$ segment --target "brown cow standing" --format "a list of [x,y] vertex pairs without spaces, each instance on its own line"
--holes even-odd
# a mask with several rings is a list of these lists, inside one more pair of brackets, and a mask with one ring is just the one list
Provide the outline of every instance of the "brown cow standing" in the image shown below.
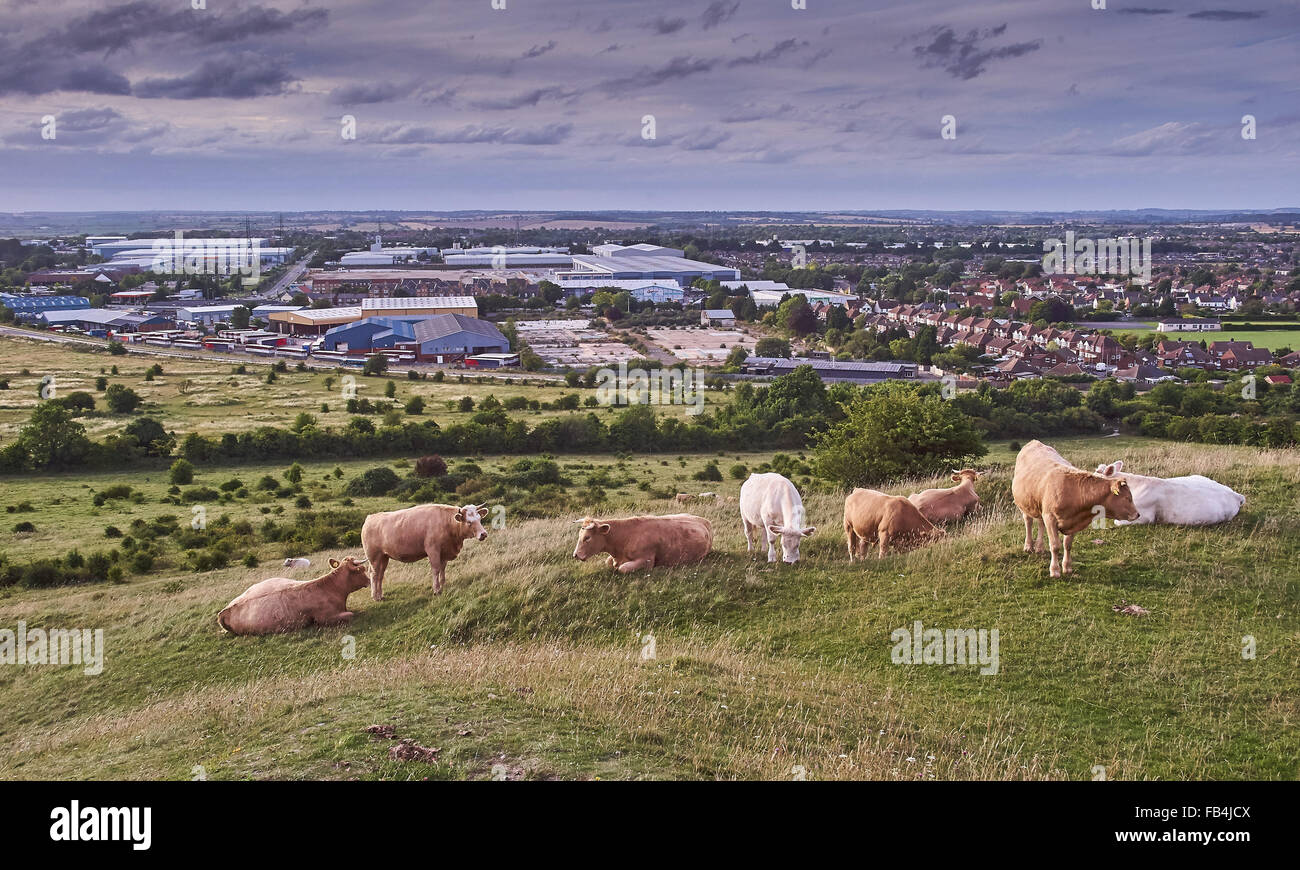
[[475,538],[482,542],[488,536],[481,522],[486,506],[466,505],[462,507],[440,504],[425,504],[401,510],[368,515],[363,525],[361,535],[363,549],[374,567],[370,585],[373,599],[382,600],[382,582],[390,558],[407,564],[428,558],[431,569],[434,594],[440,594],[446,581],[446,565],[460,554],[465,540]]
[[710,521],[690,514],[676,514],[667,516],[640,516],[622,519],[596,520],[589,517],[577,521],[581,527],[573,556],[581,561],[601,552],[609,553],[606,564],[624,574],[644,568],[662,567],[702,561],[711,550],[713,534]]
[[908,496],[908,500],[912,502],[930,522],[937,524],[946,523],[955,521],[978,508],[980,500],[974,489],[975,482],[983,473],[971,469],[965,469],[953,473],[951,479],[959,485],[949,488],[931,488]]
[[218,616],[218,624],[227,631],[239,635],[260,635],[293,631],[312,625],[332,625],[350,622],[354,614],[346,609],[346,601],[350,593],[366,586],[370,579],[365,567],[350,556],[341,561],[330,559],[331,572],[307,582],[283,578],[271,578],[255,584],[232,601]]
[[857,488],[846,497],[844,509],[844,527],[850,561],[866,557],[866,543],[878,543],[878,558],[884,558],[891,544],[898,548],[914,545],[922,545],[945,535],[944,530],[936,527],[905,497],[888,495],[879,491]]
[[1034,440],[1025,445],[1018,454],[1012,486],[1013,497],[1023,516],[1026,532],[1024,552],[1042,552],[1042,535],[1035,536],[1034,520],[1039,520],[1051,547],[1050,576],[1055,578],[1072,572],[1071,547],[1074,535],[1091,525],[1098,516],[1121,520],[1134,520],[1140,517],[1127,482],[1075,468],[1053,448]]

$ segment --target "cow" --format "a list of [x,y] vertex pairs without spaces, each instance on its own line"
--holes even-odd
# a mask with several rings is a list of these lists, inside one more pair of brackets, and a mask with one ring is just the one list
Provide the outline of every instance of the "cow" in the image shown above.
[[406,564],[429,558],[434,594],[440,594],[446,581],[446,564],[457,557],[467,539],[487,540],[487,533],[481,522],[487,506],[468,504],[461,507],[442,504],[425,504],[401,510],[371,514],[364,521],[361,534],[363,548],[374,569],[370,586],[373,600],[382,600],[382,582],[390,558]]
[[304,557],[292,557],[284,559],[283,567],[290,568],[306,568],[310,566],[310,560]]
[[713,537],[711,523],[706,519],[690,514],[675,514],[666,516],[638,516],[620,519],[599,520],[588,517],[576,521],[581,527],[573,556],[581,562],[601,552],[608,553],[606,564],[624,574],[645,568],[664,567],[702,561],[710,553]]
[[[1026,444],[1017,455],[1012,487],[1013,498],[1023,517],[1026,531],[1024,552],[1042,552],[1042,536],[1047,538],[1051,554],[1049,569],[1050,577],[1057,578],[1072,572],[1071,547],[1074,535],[1093,524],[1099,516],[1119,520],[1137,520],[1140,515],[1126,481],[1079,469],[1071,465],[1053,448],[1035,440]],[[1035,519],[1042,525],[1042,533],[1035,539]]]
[[294,631],[313,625],[327,626],[349,623],[354,615],[346,606],[348,596],[371,582],[363,560],[347,557],[342,561],[329,559],[332,571],[312,580],[302,581],[285,578],[271,578],[255,584],[233,600],[219,613],[217,622],[224,630],[237,635],[261,635]]
[[1097,473],[1110,477],[1119,477],[1126,481],[1131,489],[1134,503],[1140,513],[1139,519],[1133,521],[1119,520],[1116,525],[1163,523],[1175,525],[1209,525],[1225,522],[1235,517],[1245,502],[1245,497],[1228,487],[1201,475],[1161,478],[1122,472],[1123,460],[1108,464],[1102,464],[1097,467]]
[[747,551],[751,553],[760,550],[760,542],[766,541],[767,559],[768,563],[777,562],[775,543],[780,540],[783,562],[793,564],[800,560],[800,544],[803,538],[815,533],[816,527],[804,525],[805,513],[800,495],[794,484],[784,476],[774,473],[752,474],[740,488],[740,511],[747,544]]
[[923,545],[943,537],[946,532],[932,524],[906,497],[889,495],[875,490],[856,488],[845,498],[844,513],[844,527],[850,563],[856,558],[866,558],[866,544],[874,543],[878,544],[878,558],[884,558],[892,544],[896,550],[912,546]]
[[679,504],[685,504],[697,498],[693,495],[685,493],[678,493],[674,496],[674,500]]
[[952,472],[951,479],[959,485],[949,488],[931,488],[908,496],[909,500],[916,506],[927,519],[936,524],[942,524],[956,521],[979,507],[980,500],[974,489],[975,482],[983,473],[970,469]]

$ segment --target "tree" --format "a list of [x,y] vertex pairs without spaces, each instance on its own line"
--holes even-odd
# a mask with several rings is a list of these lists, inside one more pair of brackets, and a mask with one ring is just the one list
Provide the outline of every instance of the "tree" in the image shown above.
[[791,354],[790,343],[784,339],[773,337],[765,337],[757,342],[755,348],[755,355],[759,357],[774,357],[789,358]]
[[947,401],[934,394],[921,396],[913,385],[889,383],[870,388],[846,406],[846,418],[815,438],[815,461],[819,475],[845,487],[865,486],[900,477],[933,475],[954,465],[960,467],[988,452],[971,419]]
[[68,409],[55,402],[43,402],[35,408],[28,422],[20,431],[13,447],[26,456],[31,466],[40,469],[75,465],[83,460],[91,448],[91,443],[85,434],[85,426],[73,420]]
[[408,400],[403,408],[408,415],[419,415],[423,413],[425,406],[425,402],[421,397],[417,395]]
[[111,412],[118,414],[128,414],[134,411],[142,402],[142,397],[129,388],[119,384],[112,384],[106,388],[104,396]]

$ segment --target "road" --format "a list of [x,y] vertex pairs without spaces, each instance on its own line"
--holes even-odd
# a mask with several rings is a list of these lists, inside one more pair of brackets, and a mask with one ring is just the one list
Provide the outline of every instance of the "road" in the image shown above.
[[263,293],[257,294],[260,298],[275,299],[291,284],[297,281],[306,270],[312,255],[308,255],[290,267],[270,289]]

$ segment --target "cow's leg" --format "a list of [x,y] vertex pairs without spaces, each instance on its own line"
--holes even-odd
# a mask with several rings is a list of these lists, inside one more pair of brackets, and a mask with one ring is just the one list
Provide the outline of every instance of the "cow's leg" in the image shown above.
[[853,562],[858,550],[857,537],[851,525],[846,522],[844,528],[846,539],[849,562]]
[[366,553],[372,569],[370,586],[373,599],[377,601],[383,599],[382,588],[383,579],[389,562],[389,557],[380,550]]
[[1050,576],[1054,578],[1061,577],[1060,557],[1061,547],[1061,537],[1055,516],[1045,513],[1042,519],[1047,534],[1051,557],[1049,569]]
[[626,574],[645,568],[653,567],[654,563],[653,557],[647,557],[639,559],[626,561],[619,565],[617,570],[621,573]]
[[1063,537],[1063,555],[1062,570],[1063,574],[1068,574],[1072,573],[1071,547],[1075,535],[1066,533]]
[[326,616],[317,620],[320,625],[337,625],[350,623],[355,613],[346,610],[341,612]]
[[1022,515],[1025,527],[1025,539],[1023,549],[1025,553],[1033,553],[1034,519],[1027,514],[1022,512]]
[[612,554],[607,556],[606,563],[607,566],[612,569],[616,568],[618,563],[614,556]]
[[742,517],[742,523],[747,545],[747,553],[752,553],[756,547],[754,537],[755,527],[747,520]]
[[886,555],[890,537],[890,533],[886,530],[880,530],[878,533],[878,559],[883,559]]
[[766,525],[763,525],[763,536],[767,543],[767,562],[772,563],[777,561],[777,554],[775,546],[775,542],[778,540],[778,536],[773,535]]
[[442,590],[445,579],[445,566],[437,557],[429,556],[432,578],[432,585],[434,594],[440,594]]
[[1038,521],[1038,525],[1035,542],[1035,551],[1040,553],[1044,551],[1046,545],[1047,539],[1046,523],[1044,519],[1040,517]]

